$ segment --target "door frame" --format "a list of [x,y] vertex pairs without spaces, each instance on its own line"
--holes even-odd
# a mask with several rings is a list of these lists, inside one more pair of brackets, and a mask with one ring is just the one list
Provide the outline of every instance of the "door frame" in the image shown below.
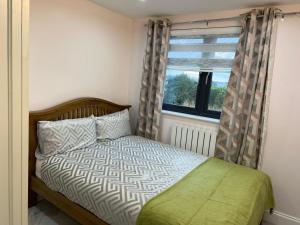
[[28,195],[28,126],[28,49],[29,45],[28,41],[29,25],[29,0],[0,0],[0,91],[0,140],[1,144],[0,159],[0,174],[2,178],[0,184],[0,212],[1,224],[14,225],[28,225],[28,211],[27,207]]

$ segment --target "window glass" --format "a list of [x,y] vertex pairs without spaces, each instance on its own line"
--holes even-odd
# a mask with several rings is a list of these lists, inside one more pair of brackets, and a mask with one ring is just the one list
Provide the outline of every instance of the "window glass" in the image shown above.
[[226,92],[229,79],[230,75],[230,72],[214,72],[212,75],[211,87],[210,88],[208,106],[208,110],[216,111],[221,112],[224,99]]
[[166,79],[164,89],[164,103],[173,105],[182,106],[193,108],[195,108],[196,102],[195,104],[196,99],[197,89],[199,78],[199,73],[197,72],[190,71],[168,70],[166,75]]
[[225,97],[231,69],[235,56],[236,47],[239,40],[238,32],[229,34],[229,30],[224,32],[224,29],[220,29],[220,33],[218,35],[216,28],[211,34],[208,29],[203,30],[202,35],[200,30],[196,32],[192,31],[188,35],[188,31],[184,31],[181,35],[177,32],[171,34],[169,45],[168,60],[165,82],[164,91],[163,109],[176,112],[215,118],[219,118],[221,113],[223,102]]
[[224,38],[217,38],[217,43],[233,43],[234,44],[238,42],[239,40],[239,38],[237,37],[226,37]]
[[219,59],[234,59],[235,55],[235,53],[233,52],[215,52],[214,54],[214,58]]
[[170,51],[168,54],[168,58],[201,58],[202,56],[202,52],[174,52]]
[[172,44],[176,44],[180,45],[181,44],[199,44],[203,43],[203,39],[171,39],[169,43]]

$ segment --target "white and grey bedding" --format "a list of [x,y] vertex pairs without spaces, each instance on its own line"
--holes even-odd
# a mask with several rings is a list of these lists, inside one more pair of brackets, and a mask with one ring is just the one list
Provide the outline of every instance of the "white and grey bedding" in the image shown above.
[[41,178],[46,184],[50,188],[61,193],[73,202],[77,203],[108,223],[114,225],[134,225],[141,209],[148,200],[160,193],[175,183],[207,159],[206,157],[195,154],[137,136],[127,136],[112,141],[108,141],[92,145],[88,147],[53,155],[44,160],[41,167]]
[[36,157],[41,160],[58,153],[61,153],[87,147],[96,143],[96,141],[103,141],[116,139],[125,136],[131,135],[131,131],[128,108],[124,110],[103,116],[97,117],[92,116],[87,118],[61,120],[57,121],[39,121],[37,125],[38,143],[38,147],[36,153]]
[[88,118],[76,119],[71,119],[55,121],[39,121],[37,125],[38,143],[38,148],[36,152],[36,157],[39,159],[43,159],[47,157],[55,154],[73,150],[86,147],[96,143],[96,126],[95,119],[92,117]]
[[37,157],[36,162],[35,170],[35,174],[40,180],[41,178],[41,168],[44,160],[42,159],[38,159]]
[[100,141],[104,141],[108,139],[112,140],[115,139],[125,136],[131,135],[131,131],[128,108],[127,110],[126,108],[125,110],[110,114],[98,117],[94,117],[94,118],[96,122],[96,126],[97,140]]

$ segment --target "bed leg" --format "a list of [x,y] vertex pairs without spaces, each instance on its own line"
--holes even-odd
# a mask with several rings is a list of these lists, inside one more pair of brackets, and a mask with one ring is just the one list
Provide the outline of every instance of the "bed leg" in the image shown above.
[[31,190],[29,190],[28,195],[28,207],[31,207],[36,205],[37,203],[37,194]]

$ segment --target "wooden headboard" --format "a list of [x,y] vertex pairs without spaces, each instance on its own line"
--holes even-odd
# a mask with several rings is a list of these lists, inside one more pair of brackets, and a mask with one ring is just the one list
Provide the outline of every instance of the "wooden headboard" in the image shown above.
[[[74,100],[63,103],[48,109],[43,110],[29,113],[29,185],[31,176],[35,176],[36,160],[35,155],[35,151],[37,147],[38,143],[37,136],[37,122],[42,120],[47,121],[53,121],[67,119],[73,119],[87,117],[92,116],[90,115],[99,116],[104,115],[123,110],[131,107],[128,105],[119,105],[105,100],[94,98],[80,98]],[[31,195],[29,193],[29,205],[31,201],[35,201],[35,199],[30,199]],[[29,186],[29,192],[30,190],[30,184]]]

